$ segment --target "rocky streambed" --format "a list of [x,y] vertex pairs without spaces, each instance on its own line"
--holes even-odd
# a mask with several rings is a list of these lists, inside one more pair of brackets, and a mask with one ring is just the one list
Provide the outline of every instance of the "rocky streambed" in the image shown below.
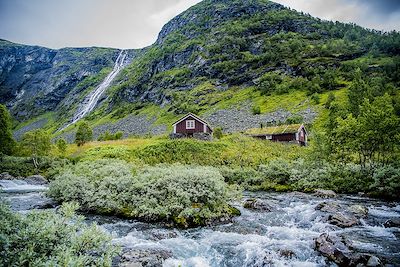
[[[114,266],[267,266],[400,266],[400,202],[386,202],[364,197],[340,195],[335,197],[325,193],[314,195],[299,193],[257,193],[245,192],[243,201],[236,203],[242,214],[229,223],[214,226],[183,230],[169,228],[158,224],[151,224],[112,217],[85,214],[88,222],[96,222],[113,235],[115,243],[122,246],[124,252],[114,260]],[[40,208],[52,208],[55,204],[43,194],[43,189],[28,181],[21,182],[0,180],[0,185],[3,189],[2,196],[11,203],[13,209],[20,212]]]

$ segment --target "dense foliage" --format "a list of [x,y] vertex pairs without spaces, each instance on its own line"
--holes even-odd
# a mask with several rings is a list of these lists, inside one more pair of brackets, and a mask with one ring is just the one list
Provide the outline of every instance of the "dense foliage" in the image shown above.
[[72,167],[65,169],[50,185],[49,195],[60,202],[71,201],[76,201],[80,203],[83,209],[100,213],[121,215],[126,217],[142,219],[148,221],[173,221],[177,226],[186,227],[207,224],[222,217],[229,217],[238,212],[227,204],[235,195],[235,191],[228,188],[219,172],[215,169],[210,167],[185,166],[179,165],[147,167],[135,174],[131,166],[122,161],[112,160],[99,160],[91,162],[81,162]]
[[8,155],[12,154],[15,145],[15,141],[12,136],[12,126],[11,117],[7,109],[4,105],[0,104],[0,154],[4,154]]
[[83,222],[84,217],[75,215],[74,212],[78,206],[76,204],[66,203],[56,212],[50,211],[33,211],[25,215],[21,215],[10,211],[4,203],[0,203],[0,266],[111,266],[112,258],[117,255],[118,249],[111,244],[111,237],[106,234],[95,224],[89,225]]

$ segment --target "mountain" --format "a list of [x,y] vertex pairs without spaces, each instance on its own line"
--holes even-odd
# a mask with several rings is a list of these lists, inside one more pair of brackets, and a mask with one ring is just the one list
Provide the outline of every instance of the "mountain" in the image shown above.
[[[204,0],[171,20],[162,29],[156,42],[147,48],[129,51],[129,61],[100,100],[95,111],[87,118],[94,125],[112,125],[98,129],[115,131],[121,129],[128,133],[142,133],[132,128],[127,129],[117,120],[134,115],[151,118],[149,124],[166,126],[169,122],[185,112],[193,112],[204,115],[215,124],[230,130],[239,130],[250,127],[258,127],[259,123],[285,120],[297,113],[307,120],[313,120],[318,112],[317,99],[330,91],[341,92],[350,86],[356,69],[360,68],[366,77],[379,77],[378,85],[391,84],[398,90],[398,75],[392,75],[398,70],[400,49],[398,33],[384,33],[365,29],[356,25],[321,20],[266,0]],[[6,41],[0,41],[0,103],[6,103],[16,120],[23,121],[51,111],[58,124],[54,131],[70,121],[79,105],[88,93],[98,86],[111,70],[120,50],[104,48],[67,48],[58,50],[14,44]],[[233,127],[234,122],[243,121],[243,126]],[[243,111],[242,117],[232,118],[232,114],[238,114]]]

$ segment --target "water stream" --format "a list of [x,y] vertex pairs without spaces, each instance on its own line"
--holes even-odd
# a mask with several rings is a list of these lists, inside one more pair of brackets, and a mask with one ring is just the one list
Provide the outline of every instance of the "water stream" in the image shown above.
[[85,98],[79,107],[73,118],[72,122],[67,125],[62,129],[64,129],[80,120],[88,114],[94,109],[98,102],[100,98],[108,87],[109,87],[111,83],[114,79],[117,76],[124,66],[127,53],[125,50],[121,50],[117,58],[112,71],[110,72],[100,85],[97,86],[95,90],[91,91]]
[[[290,193],[255,193],[245,192],[245,198],[255,198],[268,202],[273,208],[273,212],[267,212],[245,209],[239,202],[235,204],[241,211],[242,215],[236,218],[230,223],[209,227],[204,227],[186,230],[172,229],[159,224],[151,224],[112,217],[86,214],[89,222],[95,221],[114,236],[114,242],[126,249],[143,250],[151,251],[155,255],[159,253],[169,254],[169,258],[163,262],[163,266],[190,266],[194,267],[215,266],[337,266],[315,250],[314,238],[325,232],[335,236],[343,236],[356,252],[366,253],[378,256],[391,266],[400,266],[400,228],[386,228],[382,225],[387,219],[400,218],[400,203],[390,203],[368,198],[343,195],[336,199],[322,199],[310,195]],[[342,229],[326,222],[326,214],[314,207],[325,201],[332,201],[346,208],[356,204],[367,207],[369,211],[368,216],[362,219],[360,225]],[[0,180],[0,185],[7,189],[2,194],[11,204],[13,209],[23,212],[32,208],[34,203],[38,204],[46,199],[42,192],[27,192],[26,184],[23,191],[7,190],[8,185]]]

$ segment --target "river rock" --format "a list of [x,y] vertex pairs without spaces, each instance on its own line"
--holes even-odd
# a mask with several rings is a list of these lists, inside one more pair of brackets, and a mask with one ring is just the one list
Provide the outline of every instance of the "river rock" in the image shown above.
[[367,217],[369,211],[368,208],[360,205],[353,205],[349,207],[348,210],[349,211],[355,215],[355,216],[360,217]]
[[335,225],[342,228],[346,228],[351,227],[358,224],[359,223],[358,219],[351,215],[345,215],[341,213],[336,213],[328,216],[328,223]]
[[243,207],[249,209],[250,209],[267,212],[271,212],[273,209],[273,207],[264,201],[259,199],[255,199],[251,198],[252,199],[246,199],[244,202]]
[[320,211],[333,213],[338,212],[340,211],[341,207],[338,203],[332,202],[320,202],[315,208],[315,210],[320,210]]
[[373,267],[382,266],[382,264],[379,258],[375,256],[371,255],[368,260],[368,261],[366,265],[368,267]]
[[315,249],[319,252],[324,256],[333,261],[340,266],[348,266],[351,260],[351,252],[348,247],[344,244],[340,238],[335,236],[331,236],[325,233],[319,236],[319,237],[315,239]]
[[0,174],[0,180],[11,180],[16,178],[14,177],[7,172],[4,172]]
[[128,249],[123,252],[121,256],[116,260],[119,262],[114,262],[113,266],[128,267],[140,267],[144,266],[149,267],[161,267],[166,259],[172,257],[172,253],[170,251],[158,249]]
[[333,191],[331,190],[317,189],[314,191],[314,195],[318,197],[327,198],[334,198],[338,195]]
[[400,228],[400,218],[394,218],[387,220],[384,224],[385,228],[397,227]]
[[39,185],[44,185],[48,183],[48,182],[43,176],[39,175],[33,175],[31,176],[30,176],[25,179],[24,179],[28,184]]

